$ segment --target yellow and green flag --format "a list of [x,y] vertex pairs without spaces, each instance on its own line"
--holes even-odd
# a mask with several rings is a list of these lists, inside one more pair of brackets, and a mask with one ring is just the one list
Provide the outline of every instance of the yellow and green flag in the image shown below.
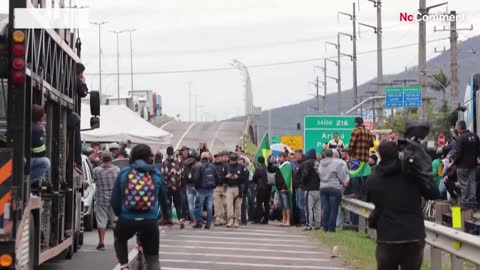
[[254,164],[258,165],[258,158],[262,155],[265,159],[266,162],[271,153],[269,139],[268,132],[266,132],[261,142],[258,146],[256,154],[254,160]]

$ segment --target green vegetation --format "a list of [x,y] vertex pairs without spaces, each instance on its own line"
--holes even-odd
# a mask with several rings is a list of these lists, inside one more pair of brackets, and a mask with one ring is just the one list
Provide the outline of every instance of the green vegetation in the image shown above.
[[376,270],[376,262],[375,255],[376,243],[365,235],[363,235],[353,231],[337,230],[337,233],[326,233],[322,231],[317,231],[313,233],[315,237],[319,239],[321,243],[325,245],[331,252],[336,245],[338,249],[338,256],[348,263],[356,268],[364,270]]
[[[369,239],[367,235],[358,233],[353,231],[337,230],[337,233],[326,233],[322,231],[317,231],[312,233],[328,250],[332,251],[335,246],[338,248],[338,256],[345,261],[357,269],[366,270],[376,270],[376,260],[375,255],[376,245],[375,241]],[[425,261],[422,270],[430,269],[430,267]]]

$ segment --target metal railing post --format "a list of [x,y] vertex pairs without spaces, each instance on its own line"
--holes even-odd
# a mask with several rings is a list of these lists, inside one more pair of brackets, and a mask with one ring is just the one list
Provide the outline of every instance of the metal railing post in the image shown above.
[[460,258],[453,254],[451,254],[451,269],[454,270],[463,270],[464,260]]

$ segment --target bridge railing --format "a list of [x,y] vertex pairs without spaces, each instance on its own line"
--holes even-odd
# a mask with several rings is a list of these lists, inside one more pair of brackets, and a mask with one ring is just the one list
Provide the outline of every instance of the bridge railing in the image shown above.
[[[430,245],[431,249],[430,256],[431,270],[442,270],[442,252],[450,254],[451,270],[462,270],[464,266],[464,261],[468,261],[476,265],[476,269],[480,269],[480,237],[479,237],[438,224],[429,221],[425,221],[426,235],[426,243]],[[375,238],[375,230],[368,228],[366,224],[369,217],[375,207],[373,204],[354,199],[344,198],[342,201],[342,208],[359,216],[359,232],[367,232],[370,237]]]

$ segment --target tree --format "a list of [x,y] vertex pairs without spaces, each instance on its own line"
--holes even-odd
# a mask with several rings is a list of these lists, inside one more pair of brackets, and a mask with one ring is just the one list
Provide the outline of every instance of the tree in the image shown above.
[[441,71],[431,76],[431,80],[429,84],[430,88],[431,88],[437,91],[442,91],[443,95],[443,102],[447,102],[448,105],[448,103],[446,97],[446,90],[449,85],[450,85],[450,81],[449,79],[443,71],[444,70],[439,70]]

